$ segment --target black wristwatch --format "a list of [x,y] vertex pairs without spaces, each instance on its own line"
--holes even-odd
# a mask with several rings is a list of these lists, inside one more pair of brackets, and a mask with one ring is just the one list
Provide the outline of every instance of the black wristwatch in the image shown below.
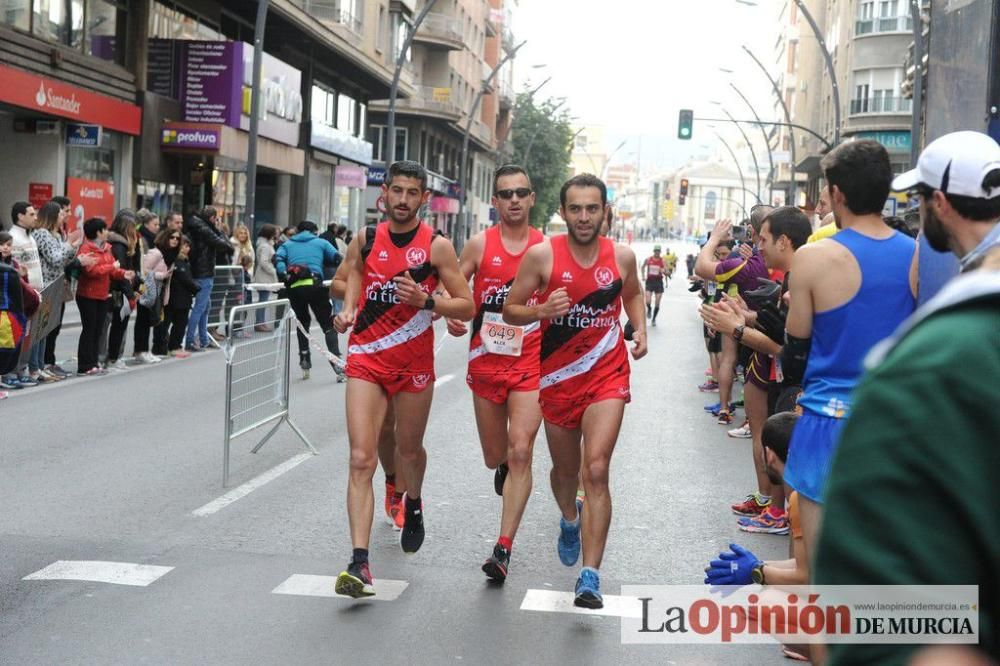
[[756,584],[761,585],[765,584],[764,571],[764,563],[762,562],[752,568],[751,573],[751,577],[752,581]]
[[425,310],[433,310],[435,306],[435,302],[432,296],[428,296],[426,299],[422,309]]
[[737,342],[741,342],[744,334],[745,325],[740,325],[735,328],[732,334],[732,336]]

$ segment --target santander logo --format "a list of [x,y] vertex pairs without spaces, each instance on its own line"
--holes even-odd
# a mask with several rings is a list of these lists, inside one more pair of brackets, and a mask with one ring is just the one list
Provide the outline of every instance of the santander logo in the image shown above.
[[46,89],[43,81],[40,86],[35,98],[36,103],[43,108],[48,108],[60,111],[74,115],[80,115],[81,102],[77,100],[74,93],[69,97],[62,96],[55,93],[52,88]]

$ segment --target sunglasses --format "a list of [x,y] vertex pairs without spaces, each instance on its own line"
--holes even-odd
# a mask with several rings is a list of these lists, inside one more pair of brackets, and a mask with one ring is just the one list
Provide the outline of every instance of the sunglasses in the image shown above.
[[522,199],[526,198],[532,194],[532,190],[529,188],[517,188],[515,189],[510,189],[498,190],[495,192],[495,196],[500,199],[507,200],[511,199],[516,194],[518,198]]
[[174,235],[169,237],[169,240],[180,240],[181,237],[179,236]]

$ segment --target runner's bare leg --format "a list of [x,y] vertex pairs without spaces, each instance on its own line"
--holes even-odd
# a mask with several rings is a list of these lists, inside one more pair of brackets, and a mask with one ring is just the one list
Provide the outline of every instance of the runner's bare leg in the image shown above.
[[388,402],[387,396],[380,386],[357,378],[348,378],[346,389],[346,403],[348,434],[350,446],[350,467],[347,498],[347,506],[353,547],[368,549],[374,508],[372,481],[377,464],[377,436],[384,420]]
[[582,520],[582,546],[583,566],[599,568],[602,561],[612,514],[612,505],[609,487],[609,465],[618,437],[624,413],[625,400],[611,399],[594,403],[587,408],[581,422],[584,446],[584,468],[583,483],[588,495]]

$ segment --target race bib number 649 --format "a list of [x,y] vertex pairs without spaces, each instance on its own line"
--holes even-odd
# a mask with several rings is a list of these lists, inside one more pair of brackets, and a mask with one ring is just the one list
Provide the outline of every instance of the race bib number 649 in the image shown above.
[[494,313],[488,312],[484,314],[480,335],[484,348],[488,353],[511,356],[521,356],[524,336],[524,327],[511,325],[504,322],[501,313]]

